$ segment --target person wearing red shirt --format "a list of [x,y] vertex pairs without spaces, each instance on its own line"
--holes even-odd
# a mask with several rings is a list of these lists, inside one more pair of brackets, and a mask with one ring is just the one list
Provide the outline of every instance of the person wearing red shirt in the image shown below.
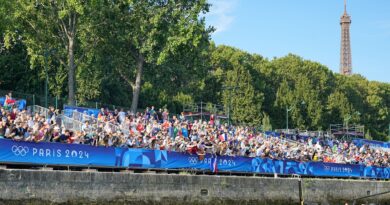
[[138,123],[136,128],[138,132],[143,133],[144,131],[144,127],[142,123],[140,122]]
[[7,94],[6,97],[5,102],[5,106],[13,106],[11,105],[15,104],[16,100],[12,98],[12,92],[9,92],[8,96]]

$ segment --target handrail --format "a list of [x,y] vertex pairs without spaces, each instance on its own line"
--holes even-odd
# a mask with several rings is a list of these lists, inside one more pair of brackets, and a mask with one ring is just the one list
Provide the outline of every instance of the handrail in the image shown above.
[[46,119],[48,117],[48,113],[51,111],[49,109],[38,105],[31,105],[33,106],[28,106],[28,107],[32,113],[39,113],[37,114],[45,116]]
[[[71,114],[70,118],[82,123],[86,122],[84,121],[89,121],[91,126],[95,128],[98,128],[100,124],[108,125],[110,130],[112,130],[112,132],[120,131],[126,135],[128,135],[130,134],[130,130],[126,127],[116,125],[110,122],[103,122],[98,119],[97,118],[84,113],[78,112],[77,110],[73,110],[71,113]],[[64,113],[63,116],[65,116]]]
[[57,116],[61,119],[61,126],[65,128],[66,129],[76,131],[82,131],[82,127],[83,123],[74,119],[71,118],[64,115],[59,115],[61,116]]

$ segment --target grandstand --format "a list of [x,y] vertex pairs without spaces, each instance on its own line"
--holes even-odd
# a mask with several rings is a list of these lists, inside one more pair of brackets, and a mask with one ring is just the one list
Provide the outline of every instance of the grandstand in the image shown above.
[[[202,171],[217,172],[257,173],[287,175],[296,174],[305,176],[358,177],[377,178],[386,179],[390,178],[389,157],[387,150],[382,148],[389,145],[376,143],[369,141],[356,141],[343,138],[323,138],[324,134],[305,131],[295,131],[296,134],[287,134],[280,132],[259,132],[244,126],[237,126],[213,123],[213,118],[206,119],[208,109],[201,104],[201,110],[196,110],[193,105],[192,111],[200,111],[201,117],[194,121],[178,116],[169,117],[168,113],[155,110],[153,106],[142,113],[133,113],[121,111],[65,106],[61,112],[53,107],[47,108],[35,105],[20,109],[14,106],[1,109],[3,129],[1,144],[3,152],[3,157],[0,161],[4,163],[32,163],[59,164],[54,158],[61,158],[63,165],[84,166],[94,166],[167,169],[196,169]],[[113,156],[111,161],[104,156]]]

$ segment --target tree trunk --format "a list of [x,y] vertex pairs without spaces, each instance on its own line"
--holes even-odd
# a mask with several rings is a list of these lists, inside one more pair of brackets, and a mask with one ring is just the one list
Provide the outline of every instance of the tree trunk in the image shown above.
[[74,49],[74,38],[72,37],[70,38],[69,38],[68,57],[68,65],[69,69],[68,74],[68,104],[71,105],[75,105],[75,68]]
[[132,102],[131,110],[134,114],[137,112],[137,108],[138,104],[140,91],[141,87],[141,80],[143,69],[144,62],[144,58],[142,54],[139,54],[139,56],[137,60],[137,70],[135,83],[133,87],[132,86],[133,91],[133,95]]

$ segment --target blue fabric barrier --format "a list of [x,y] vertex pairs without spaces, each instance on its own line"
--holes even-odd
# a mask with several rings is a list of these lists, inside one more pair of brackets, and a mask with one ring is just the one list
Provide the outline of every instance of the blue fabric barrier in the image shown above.
[[89,145],[79,145],[55,143],[45,143],[23,142],[17,142],[12,140],[0,139],[0,161],[3,162],[28,163],[41,164],[66,165],[80,165],[111,166],[115,166],[115,148],[109,147],[110,148],[87,146]]
[[[26,108],[27,103],[25,99],[17,99],[15,103],[19,110],[22,110]],[[5,97],[0,97],[0,103],[3,107],[5,103]]]
[[5,97],[0,97],[0,105],[2,105],[2,107],[5,103]]
[[77,112],[84,113],[90,116],[93,114],[95,118],[96,117],[97,118],[99,113],[99,109],[88,108],[80,107],[65,105],[63,110],[65,115],[69,117],[71,116],[73,111],[76,110]]
[[[207,155],[201,161],[197,155],[191,155],[186,153],[172,152],[161,150],[135,149],[106,147],[97,147],[86,145],[51,143],[18,142],[5,139],[0,139],[0,162],[5,163],[29,163],[45,165],[63,165],[86,166],[118,167],[123,168],[131,167],[169,169],[179,169],[183,168],[187,169],[210,170],[211,164],[215,156]],[[226,156],[217,156],[217,166],[219,171],[245,172],[256,173],[274,174],[274,173],[287,175],[292,174],[311,176],[342,177],[374,178],[383,179],[390,179],[390,167],[369,167],[361,165],[340,164],[317,162],[300,162],[288,160],[276,160],[265,158],[231,157]]]
[[362,145],[368,144],[370,147],[381,148],[389,149],[390,147],[390,143],[378,141],[362,139],[355,139],[354,138],[353,143],[359,147],[364,146]]
[[[357,138],[352,140],[352,141],[356,146],[360,147],[366,144],[370,145],[370,147],[381,148],[390,149],[390,143],[388,142],[383,142],[379,141],[371,140]],[[266,131],[265,134],[269,136],[280,137],[281,135],[281,133],[274,132],[270,131]],[[302,140],[300,139],[307,140],[310,138],[317,140],[317,138],[303,135],[299,135],[297,140]],[[290,134],[286,134],[286,138],[290,139],[294,139],[294,135]]]

